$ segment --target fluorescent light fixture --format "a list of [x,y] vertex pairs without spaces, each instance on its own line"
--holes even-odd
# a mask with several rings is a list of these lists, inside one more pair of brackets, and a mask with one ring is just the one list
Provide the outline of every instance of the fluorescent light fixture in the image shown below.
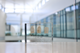
[[47,3],[49,0],[46,0]]
[[45,0],[42,0],[42,5],[46,4],[45,3]]
[[23,13],[24,11],[24,9],[15,9],[15,13]]
[[69,10],[70,12],[70,7],[66,8],[67,13]]
[[5,9],[5,13],[13,13],[14,11],[14,9]]
[[39,5],[39,8],[41,8],[41,2]]

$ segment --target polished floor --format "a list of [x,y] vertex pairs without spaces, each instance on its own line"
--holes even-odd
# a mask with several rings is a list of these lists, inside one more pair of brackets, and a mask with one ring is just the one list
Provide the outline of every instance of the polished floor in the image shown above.
[[[0,53],[80,53],[80,43],[79,42],[76,43],[76,42],[54,42],[54,43],[51,43],[51,42],[36,42],[36,43],[34,42],[34,43],[28,43],[25,45],[25,43],[18,43],[18,42],[0,42]],[[26,46],[26,47],[25,46]]]

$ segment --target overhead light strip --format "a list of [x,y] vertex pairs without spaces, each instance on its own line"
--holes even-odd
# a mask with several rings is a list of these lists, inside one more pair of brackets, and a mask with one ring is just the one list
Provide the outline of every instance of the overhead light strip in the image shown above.
[[41,8],[41,6],[45,4],[45,3],[49,1],[50,0],[42,0],[36,7],[35,9],[38,10],[36,9]]

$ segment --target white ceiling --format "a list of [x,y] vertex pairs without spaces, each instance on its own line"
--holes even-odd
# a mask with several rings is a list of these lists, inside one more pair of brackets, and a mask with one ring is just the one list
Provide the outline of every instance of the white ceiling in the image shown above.
[[[56,12],[61,10],[75,3],[75,0],[49,0],[49,1],[44,4],[46,5],[41,6],[41,8],[37,10],[35,10],[32,16],[32,17],[29,15],[30,16],[26,15],[29,17],[31,17],[31,22],[32,20],[34,22],[43,18],[51,14],[56,13]],[[1,2],[3,6],[10,5],[14,6],[15,5],[24,6],[25,8],[34,9],[32,8],[36,7],[36,5],[42,0],[0,0],[0,4]],[[80,1],[80,0],[76,0],[79,1]],[[27,14],[28,14],[28,13],[27,12]]]
[[[1,3],[3,7],[8,8],[13,8],[14,6],[14,8],[18,6],[21,8],[21,7],[25,7],[24,8],[33,10],[36,6],[41,0],[0,0],[0,4]],[[29,19],[28,19],[32,14],[32,12],[27,12],[26,15],[26,17],[22,19],[25,21],[25,20],[29,21]],[[15,19],[11,17],[11,19],[9,15],[8,14],[6,21],[10,20],[14,20]],[[16,18],[16,20],[19,20],[21,18]],[[16,15],[17,15],[17,14],[16,13]],[[27,18],[27,19],[26,20],[26,18]]]
[[15,6],[15,5],[27,7],[33,8],[42,0],[0,0],[0,2],[5,8],[6,5],[10,5]]
[[[34,14],[31,19],[31,22],[34,22],[42,19],[46,17],[47,17],[47,16],[62,10],[63,9],[75,3],[75,0],[50,0],[46,3],[44,4],[46,5],[44,5],[39,9],[34,12]],[[79,0],[79,1],[80,1],[80,0]]]

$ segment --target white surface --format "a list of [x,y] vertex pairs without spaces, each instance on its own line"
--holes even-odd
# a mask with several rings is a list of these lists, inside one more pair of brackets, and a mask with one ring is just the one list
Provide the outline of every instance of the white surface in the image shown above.
[[[2,36],[3,40],[5,39],[3,37],[5,37],[5,30],[6,18],[6,14],[0,10],[0,39]],[[0,41],[1,41],[2,40],[0,40]]]
[[[80,53],[80,43],[79,42],[75,43],[77,42],[54,42],[53,44],[49,42],[50,43],[45,42],[47,43],[42,42],[40,43],[41,42],[35,43],[27,43],[25,47],[25,44],[23,43],[19,43],[15,42],[17,43],[13,42],[15,43],[10,42],[12,43],[7,42],[3,43],[4,42],[0,42],[0,53],[52,53],[52,52],[55,53]],[[26,49],[24,48],[26,47]],[[27,52],[25,52],[25,51],[26,51]]]

